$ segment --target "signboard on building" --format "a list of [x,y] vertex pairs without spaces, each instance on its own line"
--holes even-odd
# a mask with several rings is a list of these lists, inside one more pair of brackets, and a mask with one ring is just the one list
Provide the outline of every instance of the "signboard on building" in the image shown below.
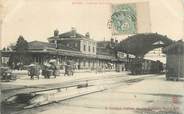
[[122,52],[117,52],[117,58],[124,59],[128,58],[127,57],[127,54]]

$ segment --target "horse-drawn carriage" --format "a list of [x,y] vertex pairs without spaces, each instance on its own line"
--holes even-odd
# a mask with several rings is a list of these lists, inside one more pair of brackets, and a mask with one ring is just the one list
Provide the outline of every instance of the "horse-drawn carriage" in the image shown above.
[[54,75],[54,70],[55,68],[49,64],[45,64],[43,65],[42,74],[44,77],[49,79],[51,76],[55,76],[53,77],[56,78],[56,75]]
[[45,78],[51,78],[49,77],[54,76],[55,79],[57,75],[58,77],[60,74],[60,66],[55,63],[55,61],[48,61],[50,62],[43,65],[42,74]]
[[0,74],[1,78],[0,76],[1,81],[9,81],[16,80],[16,75],[12,73],[12,72],[9,67],[0,67]]
[[73,61],[68,61],[66,65],[65,66],[65,74],[63,75],[68,75],[68,76],[72,75],[73,77],[74,71],[74,65]]
[[48,78],[48,79],[52,76],[54,76],[55,79],[57,75],[58,77],[60,74],[60,67],[54,62],[56,61],[49,61],[49,63],[46,63],[42,65],[34,64],[29,65],[28,70],[28,75],[31,76],[31,79],[34,79],[35,75],[39,80],[39,76],[42,75],[45,77],[43,78]]
[[28,67],[28,77],[29,75],[31,79],[35,79],[33,78],[36,77],[39,79],[40,74],[41,70],[41,67],[39,65],[35,64],[30,64]]

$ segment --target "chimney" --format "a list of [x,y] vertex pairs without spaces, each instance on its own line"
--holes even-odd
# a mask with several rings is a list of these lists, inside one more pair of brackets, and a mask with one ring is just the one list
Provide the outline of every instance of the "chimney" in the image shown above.
[[75,38],[76,36],[76,28],[74,27],[71,28],[72,35],[69,37]]
[[111,39],[111,43],[114,43],[114,39],[112,37]]
[[85,35],[87,37],[85,38],[90,38],[90,35],[88,31]]
[[55,29],[57,30],[54,30],[54,36],[58,36],[59,34],[59,30]]
[[77,28],[73,27],[71,29],[72,32],[76,33],[76,29]]
[[118,44],[118,40],[115,40],[115,43]]

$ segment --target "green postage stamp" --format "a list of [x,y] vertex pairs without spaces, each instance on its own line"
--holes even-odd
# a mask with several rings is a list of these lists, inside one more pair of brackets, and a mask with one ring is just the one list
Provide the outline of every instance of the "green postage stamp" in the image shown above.
[[137,29],[136,31],[136,24],[137,20],[136,13],[136,5],[134,4],[115,4],[113,5],[112,6],[112,13],[111,17],[112,27],[113,34],[117,35],[122,34],[132,34],[136,33]]

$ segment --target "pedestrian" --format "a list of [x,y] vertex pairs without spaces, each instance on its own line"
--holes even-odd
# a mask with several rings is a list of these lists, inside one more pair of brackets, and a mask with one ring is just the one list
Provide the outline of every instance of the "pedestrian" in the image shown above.
[[15,67],[15,63],[13,62],[11,66],[11,67],[14,71]]
[[67,75],[69,76],[69,65],[67,63],[65,66],[65,71],[64,76]]

